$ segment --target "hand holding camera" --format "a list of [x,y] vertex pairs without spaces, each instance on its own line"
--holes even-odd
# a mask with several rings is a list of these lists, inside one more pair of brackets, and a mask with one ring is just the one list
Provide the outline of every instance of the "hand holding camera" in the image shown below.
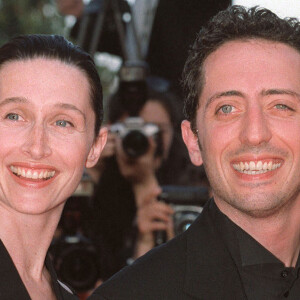
[[136,220],[138,231],[138,236],[135,249],[135,259],[144,254],[155,246],[155,237],[154,233],[158,231],[162,231],[166,232],[167,239],[171,239],[174,235],[173,217],[172,216],[174,212],[172,208],[168,204],[158,201],[157,197],[161,194],[161,188],[158,185],[147,192],[147,194],[144,190],[144,195],[136,195],[138,203],[137,207],[137,211]]

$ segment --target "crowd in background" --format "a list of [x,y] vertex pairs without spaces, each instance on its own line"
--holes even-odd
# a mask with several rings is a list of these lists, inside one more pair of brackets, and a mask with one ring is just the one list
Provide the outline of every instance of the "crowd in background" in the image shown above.
[[[120,135],[115,132],[109,132],[108,140],[97,166],[88,172],[94,183],[94,192],[91,198],[92,214],[88,213],[83,225],[84,231],[95,244],[99,255],[99,278],[101,282],[148,251],[156,245],[155,232],[166,231],[166,240],[174,237],[173,222],[173,209],[168,205],[158,200],[164,185],[187,186],[202,185],[208,188],[208,183],[203,167],[197,168],[191,164],[181,137],[180,124],[183,118],[182,108],[183,98],[180,85],[182,68],[188,53],[188,49],[200,27],[216,12],[227,7],[230,1],[182,1],[178,0],[144,1],[135,1],[134,6],[130,6],[127,1],[115,1],[121,14],[131,13],[135,25],[139,54],[133,57],[124,50],[123,42],[130,53],[131,49],[127,40],[123,40],[115,20],[116,7],[110,1],[110,6],[106,7],[107,1],[92,1],[85,7],[82,0],[56,0],[58,9],[62,15],[72,15],[78,18],[70,33],[71,37],[79,42],[86,51],[90,51],[99,15],[105,11],[103,27],[96,50],[110,53],[121,57],[123,63],[131,59],[131,63],[143,66],[146,70],[144,102],[134,113],[124,103],[122,87],[118,86],[113,95],[108,95],[106,116],[108,129],[116,123],[130,121],[132,115],[142,118],[145,124],[154,123],[159,129],[159,141],[153,136],[149,137],[149,146],[143,155],[131,157],[124,151]],[[126,34],[130,34],[128,24],[122,21]],[[87,26],[84,32],[82,26]]]
[[[149,143],[145,152],[137,157],[131,157],[124,150],[122,137],[116,132],[110,131],[107,144],[97,165],[86,173],[94,184],[94,193],[88,196],[88,207],[84,212],[79,204],[78,209],[82,219],[72,234],[80,233],[95,245],[98,254],[97,263],[99,283],[104,281],[120,269],[148,251],[156,245],[154,232],[167,231],[167,239],[174,237],[173,222],[173,209],[168,205],[158,200],[164,185],[188,186],[201,185],[208,187],[207,179],[203,168],[196,168],[190,162],[181,137],[180,124],[183,118],[182,109],[182,94],[180,86],[181,73],[188,49],[201,25],[219,10],[226,8],[231,1],[204,1],[192,0],[188,2],[180,0],[136,0],[134,6],[129,5],[125,0],[116,1],[122,15],[130,13],[135,22],[135,26],[139,48],[139,58],[134,62],[142,63],[147,75],[142,79],[145,83],[144,100],[134,114],[125,106],[120,84],[113,93],[107,97],[106,126],[110,129],[117,123],[124,123],[133,116],[141,118],[144,124],[155,124],[159,131],[147,137]],[[92,0],[87,6],[82,0],[56,0],[57,10],[62,16],[71,15],[76,17],[76,22],[68,37],[77,42],[82,29],[84,17],[88,16],[88,26],[81,46],[88,52],[97,22],[97,17],[109,1]],[[120,56],[123,63],[129,58],[124,53],[123,42],[128,46],[129,41],[124,41],[120,37],[114,18],[114,6],[110,6],[106,13],[102,32],[96,50]],[[58,241],[63,233],[64,225],[57,232]],[[125,34],[130,31],[123,19]],[[69,212],[63,212],[63,218],[67,218]],[[62,225],[69,221],[61,220]]]

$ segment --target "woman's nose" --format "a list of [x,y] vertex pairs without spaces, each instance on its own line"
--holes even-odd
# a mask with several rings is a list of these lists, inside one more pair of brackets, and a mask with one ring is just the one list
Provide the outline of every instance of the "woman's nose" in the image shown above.
[[26,140],[22,146],[22,151],[28,155],[30,155],[32,159],[39,160],[43,158],[47,157],[52,153],[51,148],[49,144],[48,138],[46,130],[43,125],[39,124],[34,124],[30,129],[26,137]]

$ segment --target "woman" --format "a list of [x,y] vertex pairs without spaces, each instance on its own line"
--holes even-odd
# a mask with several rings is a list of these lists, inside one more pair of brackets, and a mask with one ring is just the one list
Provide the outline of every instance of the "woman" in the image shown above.
[[80,181],[84,168],[90,168],[96,164],[106,140],[106,130],[100,129],[102,118],[102,91],[99,77],[91,57],[60,36],[29,35],[15,38],[0,48],[0,175],[0,252],[1,268],[0,299],[77,299],[70,289],[58,281],[47,253],[50,244],[66,200],[74,191]]

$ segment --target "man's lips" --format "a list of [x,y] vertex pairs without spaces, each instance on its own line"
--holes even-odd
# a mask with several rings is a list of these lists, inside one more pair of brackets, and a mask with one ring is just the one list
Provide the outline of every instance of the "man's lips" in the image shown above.
[[255,160],[245,161],[241,161],[232,163],[232,167],[238,172],[244,174],[252,175],[256,175],[265,173],[276,170],[276,169],[280,168],[283,163],[283,161],[278,159],[265,159],[263,160],[259,160],[253,161]]
[[41,168],[37,168],[27,167],[15,165],[10,165],[9,168],[12,172],[15,175],[21,178],[26,179],[39,181],[42,180],[48,180],[53,177],[55,176],[56,171],[52,169]]

